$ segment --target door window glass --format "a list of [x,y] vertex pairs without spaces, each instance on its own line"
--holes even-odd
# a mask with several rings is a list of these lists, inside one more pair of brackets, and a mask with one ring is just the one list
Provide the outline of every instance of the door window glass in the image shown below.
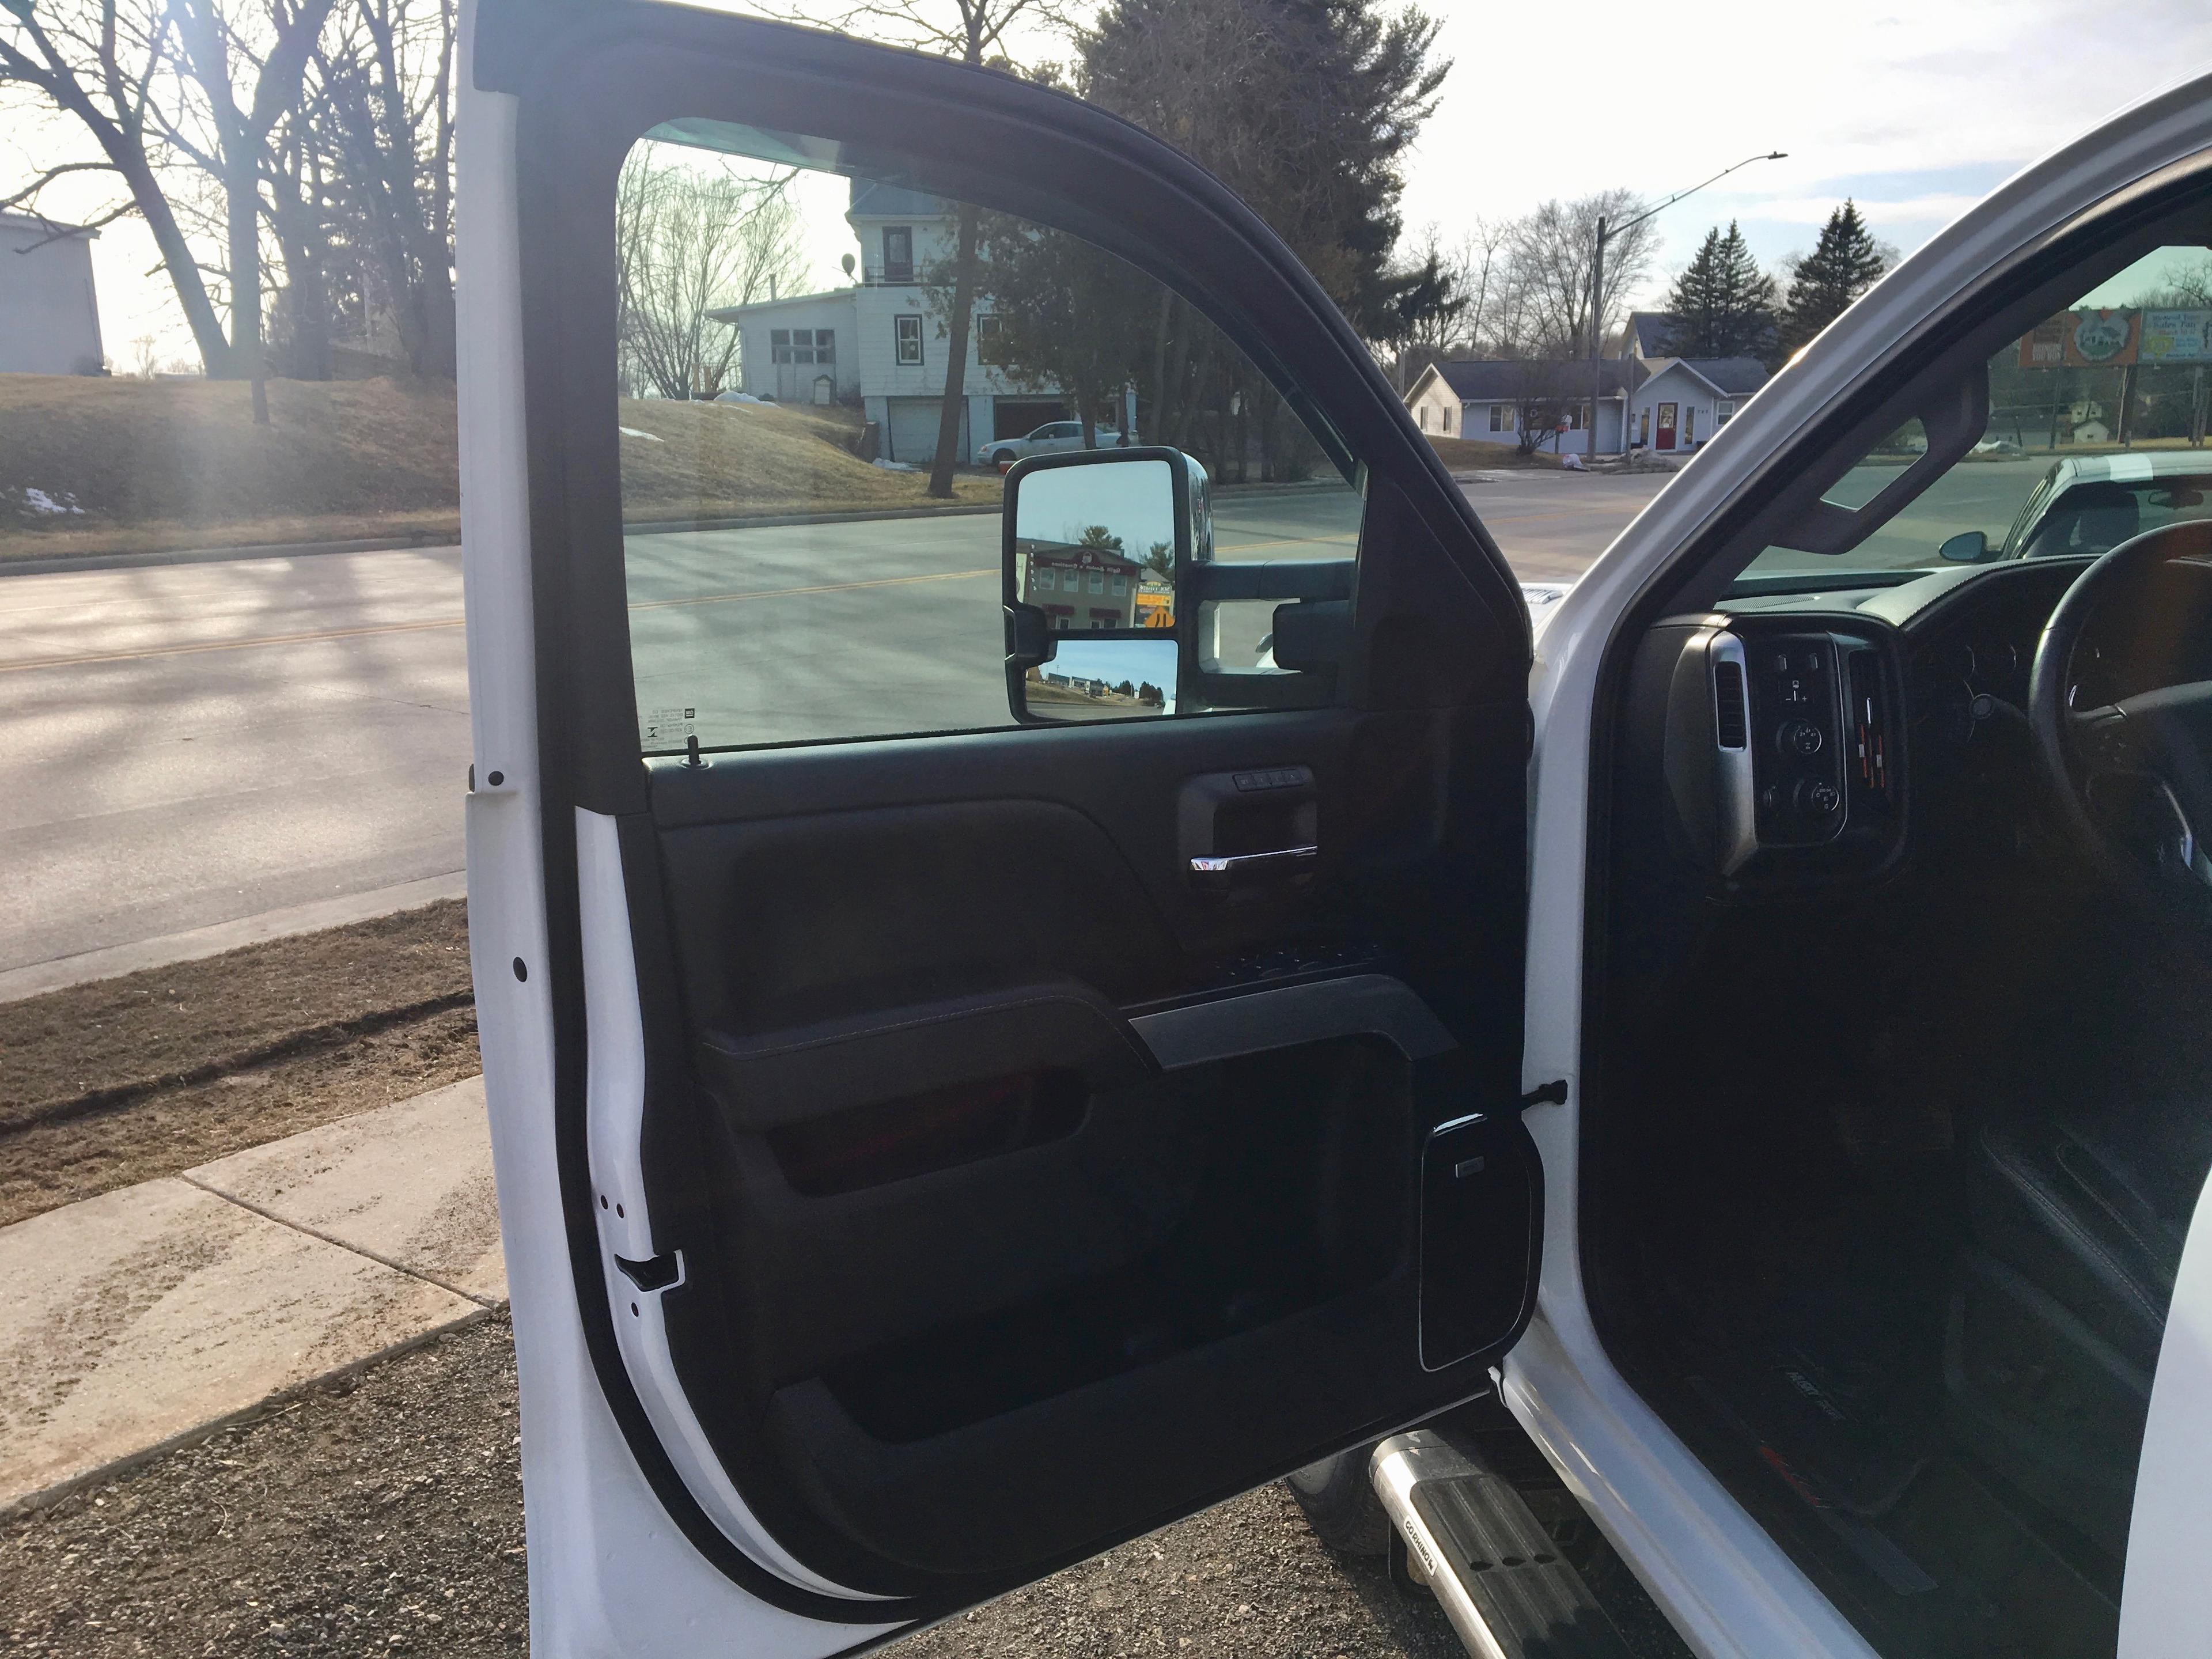
[[[658,129],[632,149],[620,198],[653,194],[653,214],[618,214],[620,455],[631,647],[643,749],[652,752],[1009,727],[1000,507],[1004,479],[976,444],[1045,407],[1091,411],[1094,442],[1175,447],[1197,459],[1212,485],[1214,562],[1351,560],[1357,552],[1363,489],[1281,392],[1196,306],[1113,256],[1060,231],[840,167],[834,142],[692,119]],[[1169,574],[1146,563],[1110,596],[1103,573],[1035,575],[1054,631],[1173,625]],[[976,247],[950,494],[930,495],[960,289],[957,255],[963,214],[975,216]],[[1270,603],[1220,605],[1204,652],[1205,670],[1273,675]],[[683,372],[661,379],[641,368],[655,341],[694,341],[749,398],[691,403]],[[1063,451],[1084,445],[1085,422],[1064,418],[1025,428]],[[869,279],[854,285],[840,264],[855,249]],[[1172,697],[1137,702],[1147,715],[1175,709]]]
[[[1856,549],[1834,556],[1774,545],[1763,550],[1744,573],[1752,577],[1857,569],[1936,570],[1976,554],[1989,560],[2103,553],[2135,534],[2176,519],[2212,516],[2212,451],[2206,448],[2207,409],[2212,403],[2212,247],[2177,246],[2160,248],[2085,291],[2075,304],[2030,328],[1989,359],[1990,419],[1980,442]],[[1833,505],[1856,508],[1871,501],[1928,447],[1928,434],[1916,419],[1876,442],[1822,496]]]

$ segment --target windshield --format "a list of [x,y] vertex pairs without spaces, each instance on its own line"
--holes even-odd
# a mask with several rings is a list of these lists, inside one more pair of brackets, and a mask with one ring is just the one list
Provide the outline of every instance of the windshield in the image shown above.
[[[2160,248],[2099,285],[1990,359],[1990,420],[1978,445],[1849,553],[1827,556],[1778,545],[1765,548],[1738,580],[1857,573],[1907,573],[1948,568],[1938,548],[1971,553],[1972,532],[1982,535],[1986,558],[2100,553],[2132,535],[2176,518],[2205,516],[2212,492],[2212,453],[2205,448],[2208,393],[2212,392],[2212,248],[2181,245]],[[1925,451],[1927,440],[1916,421],[1865,453],[1823,498],[1845,508],[1864,505]]]

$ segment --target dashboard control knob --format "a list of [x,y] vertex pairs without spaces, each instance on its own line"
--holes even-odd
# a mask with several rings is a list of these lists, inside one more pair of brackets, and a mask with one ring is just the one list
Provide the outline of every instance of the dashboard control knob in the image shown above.
[[1797,800],[1801,809],[1814,816],[1825,817],[1833,813],[1841,804],[1840,793],[1833,783],[1825,780],[1808,781],[1797,791]]
[[1806,757],[1817,754],[1823,745],[1823,735],[1819,726],[1812,722],[1802,720],[1788,721],[1778,730],[1778,738],[1784,752]]

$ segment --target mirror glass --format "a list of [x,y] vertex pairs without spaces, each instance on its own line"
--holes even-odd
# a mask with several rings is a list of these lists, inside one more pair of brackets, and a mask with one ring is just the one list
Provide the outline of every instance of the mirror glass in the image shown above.
[[1052,660],[1027,671],[1023,689],[1025,712],[1035,719],[1073,720],[1115,719],[1170,714],[1176,711],[1176,684],[1178,654],[1176,641],[1165,636],[1156,639],[1066,639],[1059,641]]
[[1116,464],[1056,467],[1035,472],[1022,480],[1017,504],[1016,551],[1021,574],[1020,600],[1044,612],[1055,633],[1171,628],[1175,556],[1174,492],[1170,465],[1164,459],[1145,459]]
[[1031,719],[1081,720],[1164,715],[1175,712],[1178,648],[1174,634],[1176,562],[1176,482],[1170,460],[1106,453],[1072,464],[1037,468],[1020,477],[1014,503],[1014,557],[1010,598],[1041,613],[1054,648],[1049,660],[1024,671],[1019,688],[1024,713]]
[[1987,535],[1978,529],[1961,532],[1943,541],[1938,548],[1939,556],[1947,561],[1963,562],[1976,562],[1984,558],[1987,551]]

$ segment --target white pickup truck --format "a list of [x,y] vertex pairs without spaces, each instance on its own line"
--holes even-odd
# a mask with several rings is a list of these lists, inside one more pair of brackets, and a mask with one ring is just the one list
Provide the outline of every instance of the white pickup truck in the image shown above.
[[[2183,517],[2101,550],[1972,564],[1941,560],[1930,501],[2005,523],[2039,467],[1981,463],[1993,366],[2022,374],[2051,319],[2151,303],[2212,251],[2212,80],[2162,89],[2003,185],[1901,264],[1758,393],[1533,628],[1507,562],[1335,305],[1257,216],[1193,162],[1120,119],[1029,81],[708,9],[635,0],[477,0],[465,8],[459,201],[464,539],[474,767],[467,805],[471,940],[520,1371],[533,1649],[547,1655],[808,1658],[865,1649],[1287,1473],[1340,1542],[1389,1542],[1478,1655],[1651,1652],[1598,1592],[1630,1578],[1698,1654],[1841,1659],[2203,1653],[2212,1600],[2212,1226],[2198,1213],[2212,1125],[2212,527]],[[640,143],[715,170],[888,180],[915,223],[975,206],[1081,235],[1119,261],[1132,319],[1188,319],[1212,366],[1180,450],[1119,447],[1018,461],[997,515],[871,507],[828,459],[775,475],[701,474],[700,500],[772,500],[751,527],[623,535],[616,180]],[[1587,1517],[1575,1552],[1534,1522],[1497,1431],[1531,1442]],[[2195,368],[2129,331],[2128,396],[2181,396]],[[1233,382],[1251,434],[1209,435]]]

